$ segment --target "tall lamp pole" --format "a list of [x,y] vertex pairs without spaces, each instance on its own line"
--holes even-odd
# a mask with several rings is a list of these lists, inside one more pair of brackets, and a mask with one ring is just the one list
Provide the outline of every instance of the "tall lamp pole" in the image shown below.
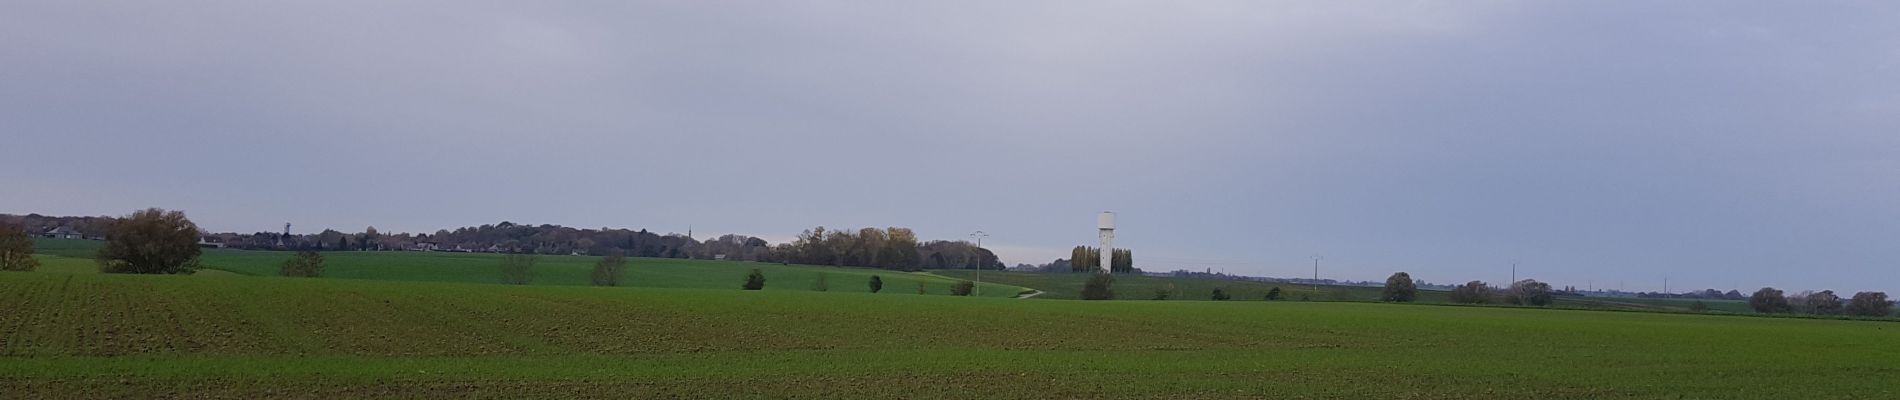
[[980,297],[981,273],[985,265],[981,252],[982,248],[982,239],[990,236],[986,233],[979,230],[969,235],[977,242],[977,249],[978,267],[975,275],[976,279],[976,284],[973,288],[975,296]]
[[1314,261],[1313,294],[1316,299],[1319,295],[1319,264],[1322,257],[1318,255],[1313,256]]

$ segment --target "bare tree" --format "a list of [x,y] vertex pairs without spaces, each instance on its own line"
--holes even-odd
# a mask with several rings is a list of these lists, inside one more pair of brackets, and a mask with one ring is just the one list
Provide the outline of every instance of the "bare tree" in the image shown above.
[[1549,284],[1530,279],[1526,279],[1513,283],[1507,294],[1507,301],[1512,304],[1519,305],[1543,306],[1550,305],[1552,298],[1551,288]]
[[1482,304],[1489,303],[1492,299],[1493,295],[1490,287],[1482,281],[1470,281],[1453,289],[1449,296],[1451,301],[1456,303],[1475,304]]
[[112,223],[108,229],[106,244],[96,253],[100,271],[110,273],[161,274],[190,274],[196,270],[201,250],[198,246],[200,229],[181,212],[152,208],[135,212]]
[[1752,308],[1759,313],[1785,313],[1792,310],[1791,304],[1784,295],[1782,290],[1775,289],[1770,287],[1764,287],[1755,292],[1749,299],[1749,303]]
[[627,260],[623,251],[618,249],[608,251],[608,255],[597,262],[592,270],[591,277],[593,284],[597,286],[620,286],[623,280]]
[[531,282],[533,278],[534,267],[538,258],[532,254],[503,254],[500,264],[502,283],[518,285],[525,285]]
[[34,249],[32,240],[21,226],[5,223],[0,223],[0,271],[34,271],[39,264],[32,256]]
[[1857,292],[1846,307],[1847,314],[1859,316],[1880,317],[1890,315],[1893,305],[1884,292]]

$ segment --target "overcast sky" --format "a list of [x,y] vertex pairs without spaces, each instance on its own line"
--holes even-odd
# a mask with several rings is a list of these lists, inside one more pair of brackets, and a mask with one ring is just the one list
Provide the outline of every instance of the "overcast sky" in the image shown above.
[[1429,282],[1506,281],[1514,259],[1521,275],[1568,286],[1648,290],[1714,287],[1900,291],[1900,2],[1578,1],[903,2],[535,1],[0,1],[0,212],[116,216],[145,206],[179,209],[214,231],[341,230],[425,231],[503,221],[759,236],[780,242],[809,227],[905,226],[927,239],[960,239],[980,229],[1007,263],[1045,263],[1095,239],[1095,213],[1120,212],[1119,246],[1132,248],[1141,269],[1208,268],[1252,275],[1306,276],[1320,254],[1325,278],[1375,280],[1401,269]]

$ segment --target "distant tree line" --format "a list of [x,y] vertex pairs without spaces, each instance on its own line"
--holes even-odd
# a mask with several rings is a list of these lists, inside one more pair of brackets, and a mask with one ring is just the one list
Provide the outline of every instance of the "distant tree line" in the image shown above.
[[[1102,269],[1101,249],[1089,246],[1075,246],[1071,252],[1071,259],[1059,259],[1038,269],[1047,272],[1060,272],[1054,265],[1066,265],[1069,272],[1094,272]],[[1132,266],[1132,250],[1126,249],[1112,249],[1110,253],[1109,266],[1109,273],[1134,273],[1138,271]]]
[[1807,291],[1788,296],[1781,290],[1770,287],[1765,287],[1758,290],[1747,299],[1751,308],[1760,313],[1827,315],[1844,315],[1874,317],[1883,317],[1892,314],[1893,303],[1885,292],[1858,292],[1849,299],[1845,301],[1831,290],[1825,290],[1817,292]]
[[[268,250],[323,251],[417,250],[559,255],[603,255],[618,254],[630,257],[716,259],[880,268],[897,270],[946,269],[982,269],[1001,270],[1005,267],[991,250],[980,248],[964,241],[921,241],[910,229],[897,227],[834,231],[819,226],[804,232],[793,242],[774,246],[761,238],[729,234],[701,241],[687,235],[654,233],[646,230],[612,229],[580,229],[554,225],[529,225],[506,222],[425,233],[384,233],[372,226],[353,234],[328,228],[316,234],[285,234],[281,232],[229,233],[193,233],[205,241],[232,248]],[[118,217],[53,217],[34,214],[22,216],[0,214],[0,223],[12,223],[31,236],[61,226],[89,237],[104,238]]]
[[776,245],[763,254],[761,261],[818,265],[865,267],[911,271],[925,269],[979,269],[1002,270],[1005,266],[993,252],[964,241],[932,241],[920,243],[913,231],[907,228],[863,228],[855,230],[833,230],[820,226],[803,231],[793,242]]

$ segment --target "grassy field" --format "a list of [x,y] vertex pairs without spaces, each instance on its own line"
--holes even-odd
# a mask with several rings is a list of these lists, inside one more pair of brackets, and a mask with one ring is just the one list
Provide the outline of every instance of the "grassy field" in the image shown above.
[[1900,395],[1900,323],[1882,322],[1336,302],[1050,301],[829,292],[533,286],[261,277],[226,279],[35,272],[0,275],[0,397],[334,397],[1045,398],[1892,398]]
[[[919,283],[928,294],[946,295],[957,280],[931,274],[871,269],[717,261],[648,258],[630,258],[624,287],[669,288],[737,289],[752,269],[760,269],[767,278],[766,290],[811,291],[819,277],[824,275],[829,291],[868,292],[868,281],[874,274],[883,280],[885,294],[918,294]],[[499,255],[481,253],[415,252],[325,252],[324,278],[437,282],[500,283]],[[202,257],[200,275],[216,276],[221,275],[276,276],[283,262],[292,256],[292,252],[221,249],[206,249]],[[97,268],[91,258],[102,242],[82,240],[42,240],[36,242],[36,250],[45,270],[55,272],[96,272]],[[580,256],[539,256],[533,285],[590,285],[590,271],[600,257]],[[990,282],[981,287],[983,297],[1013,297],[1027,288]]]
[[[1286,300],[1308,299],[1318,301],[1377,301],[1383,289],[1375,287],[1347,286],[1319,286],[1316,292],[1313,286],[1240,280],[1158,277],[1119,275],[1113,287],[1118,299],[1137,300],[1152,299],[1159,288],[1174,286],[1171,299],[1209,300],[1214,288],[1220,288],[1237,301],[1264,301],[1266,293],[1274,287],[1280,287]],[[1064,274],[1001,272],[983,272],[983,281],[1038,289],[1046,292],[1037,299],[1078,299],[1089,274]],[[1695,300],[1586,297],[1559,297],[1555,299],[1555,307],[1594,309],[1678,312],[1689,312]],[[1745,314],[1753,312],[1744,301],[1704,300],[1710,311]],[[1421,289],[1416,300],[1421,303],[1448,303],[1448,292]],[[940,275],[964,279],[975,279],[974,271],[934,271]]]

